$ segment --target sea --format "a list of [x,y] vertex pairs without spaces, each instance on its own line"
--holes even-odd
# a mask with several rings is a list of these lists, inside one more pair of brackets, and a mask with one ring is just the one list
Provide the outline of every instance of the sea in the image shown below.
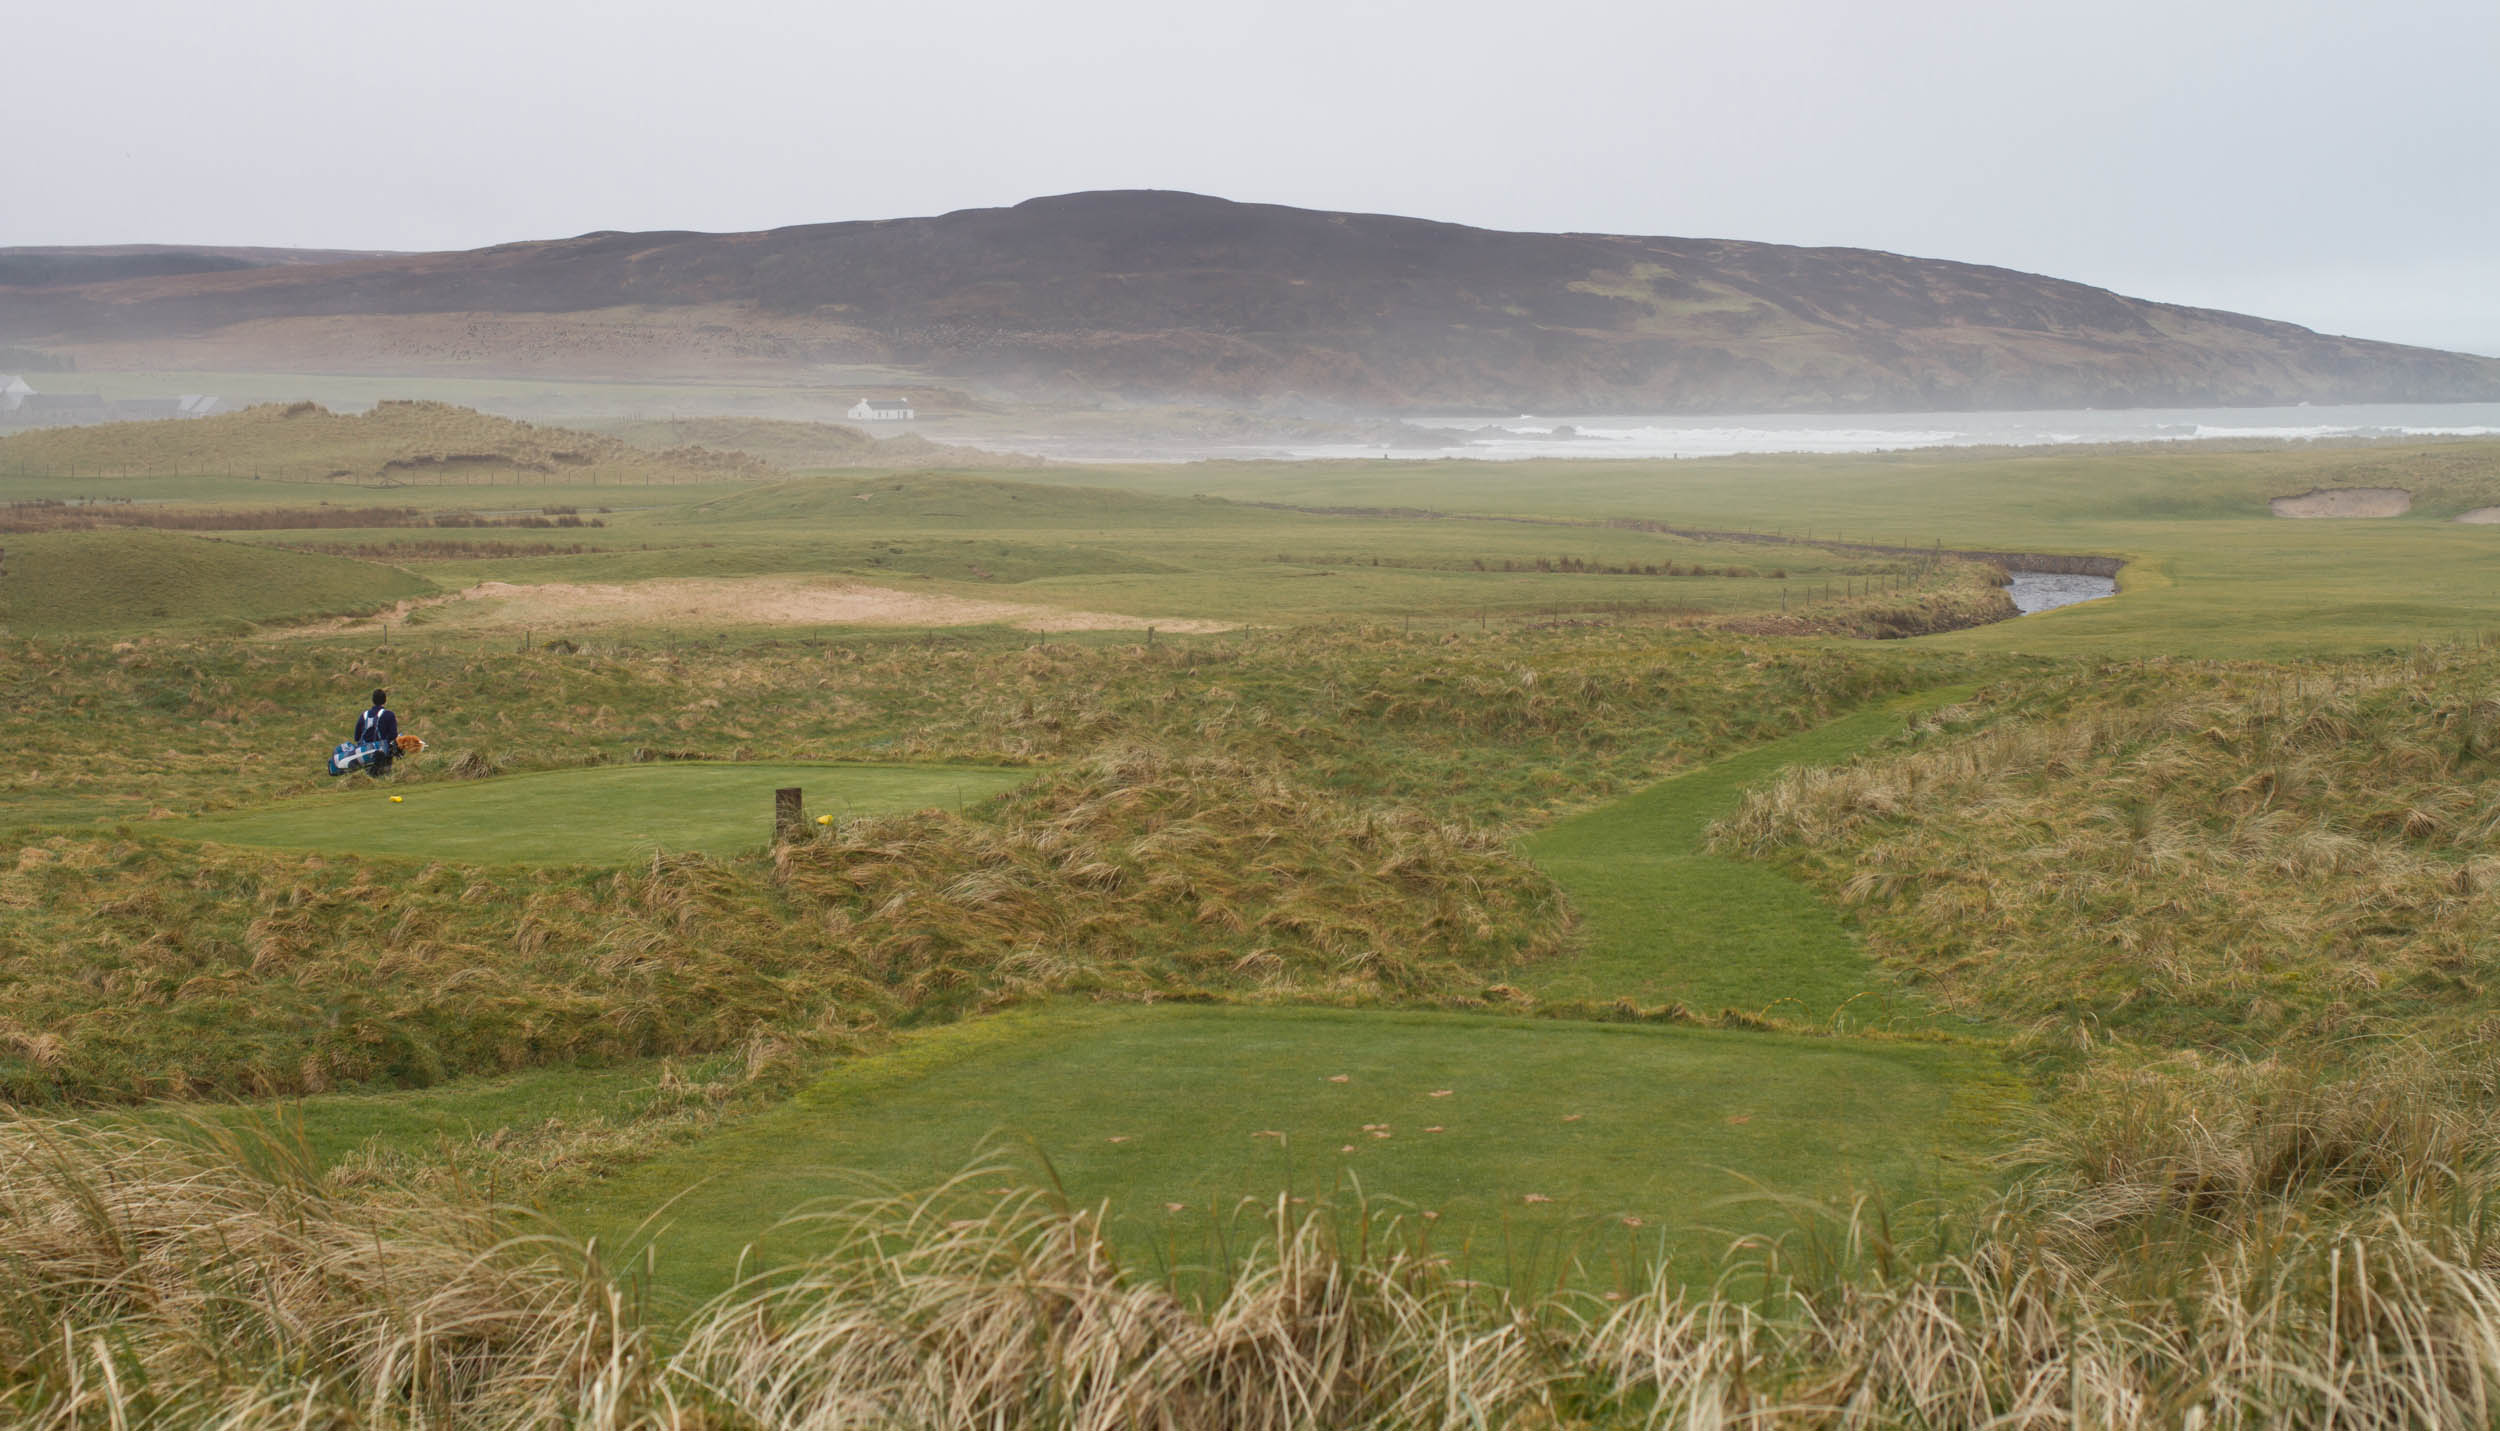
[[2012,411],[2006,412],[1664,416],[1526,414],[1500,419],[1475,416],[1408,417],[1409,424],[1449,432],[1447,447],[1398,447],[1346,444],[1290,448],[1286,455],[1300,459],[1346,458],[1519,460],[1537,458],[1678,459],[1754,453],[1851,453],[1938,447],[2033,446],[2240,439],[2300,440],[2500,435],[2500,402],[2269,407]]

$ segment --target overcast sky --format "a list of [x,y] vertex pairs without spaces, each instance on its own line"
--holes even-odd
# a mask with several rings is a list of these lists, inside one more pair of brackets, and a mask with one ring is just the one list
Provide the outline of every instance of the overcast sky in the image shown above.
[[0,21],[9,124],[0,152],[0,244],[155,242],[444,249],[610,228],[734,229],[939,212],[1095,187],[1169,187],[1269,202],[1419,215],[1505,228],[1691,235],[1869,247],[2046,272],[2148,297],[2256,312],[2332,331],[2500,354],[2500,3],[2490,0],[1558,0],[1495,4],[1469,0],[831,4],[783,0],[451,0],[367,6],[285,0],[85,0],[9,6]]

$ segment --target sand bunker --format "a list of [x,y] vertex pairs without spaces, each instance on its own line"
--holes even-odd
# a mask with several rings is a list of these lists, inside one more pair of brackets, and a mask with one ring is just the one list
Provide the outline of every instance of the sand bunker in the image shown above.
[[2272,498],[2270,505],[2274,516],[2299,519],[2328,518],[2384,518],[2402,515],[2410,509],[2413,494],[2403,489],[2373,487],[2315,490],[2299,496]]
[[2482,525],[2500,524],[2500,506],[2487,506],[2470,510],[2456,516],[2453,520],[2458,523]]
[[1171,633],[1207,633],[1234,629],[1237,623],[1126,615],[895,589],[829,579],[767,578],[671,578],[619,584],[514,584],[486,581],[433,608],[433,618],[464,627],[559,629],[598,625],[659,626],[851,625],[920,627],[1001,624],[1032,631],[1142,630],[1150,626]]

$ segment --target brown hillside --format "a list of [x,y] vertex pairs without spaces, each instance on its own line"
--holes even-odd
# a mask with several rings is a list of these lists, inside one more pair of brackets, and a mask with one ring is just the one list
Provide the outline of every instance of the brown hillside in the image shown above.
[[82,247],[38,246],[0,247],[0,286],[39,287],[75,285],[137,278],[233,271],[269,266],[331,263],[392,256],[374,251],[324,250],[142,244]]
[[338,414],[310,403],[260,405],[235,414],[185,421],[167,420],[42,429],[0,440],[0,474],[81,472],[102,475],[217,473],[389,485],[532,483],[664,484],[768,479],[781,474],[753,456],[687,447],[655,452],[607,436],[516,421],[442,403],[386,401],[364,414]]
[[1398,217],[1317,212],[1153,190],[1078,194],[929,218],[819,225],[748,234],[610,233],[473,251],[0,291],[0,341],[146,357],[160,364],[197,345],[221,360],[458,361],[474,370],[613,372],[882,363],[1031,396],[1323,401],[1368,407],[1461,406],[1595,410],[1887,409],[2500,399],[2500,361],[2317,334],[2291,324],[2143,301],[2032,274],[1868,251],[1680,238],[1506,233]]

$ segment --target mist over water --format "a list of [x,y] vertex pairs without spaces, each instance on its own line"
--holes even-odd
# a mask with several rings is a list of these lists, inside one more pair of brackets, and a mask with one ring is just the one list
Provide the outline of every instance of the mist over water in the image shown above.
[[1288,455],[1299,458],[1390,457],[1394,459],[1474,458],[1480,460],[1555,458],[1665,459],[1759,453],[1851,453],[1932,447],[2031,446],[2223,439],[2315,440],[2329,438],[2500,435],[2500,403],[2472,403],[1951,413],[1624,416],[1524,415],[1496,422],[1480,417],[1410,417],[1410,425],[1449,432],[1448,447],[1388,447],[1347,444],[1296,447]]

